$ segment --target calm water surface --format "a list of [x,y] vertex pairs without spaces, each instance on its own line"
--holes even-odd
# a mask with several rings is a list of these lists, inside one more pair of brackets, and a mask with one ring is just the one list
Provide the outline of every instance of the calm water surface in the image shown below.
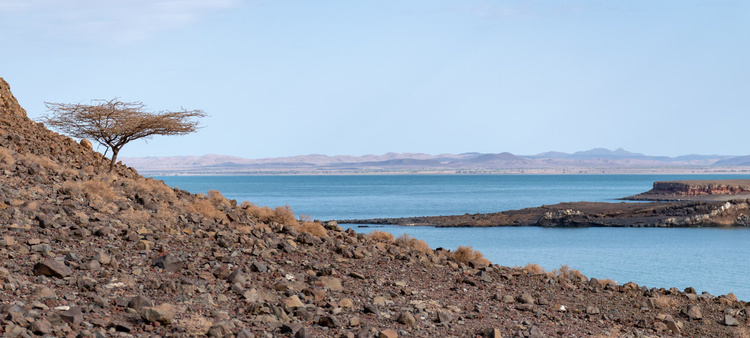
[[[269,206],[290,205],[295,212],[322,220],[389,217],[425,216],[491,212],[572,201],[607,201],[649,190],[655,180],[746,178],[748,176],[716,175],[409,175],[398,176],[171,176],[155,177],[170,185],[196,193],[204,193],[211,189],[219,190],[227,198]],[[717,295],[733,292],[741,299],[750,301],[750,285],[746,282],[750,276],[750,229],[701,228],[681,229],[605,228],[560,229],[531,227],[473,228],[448,228],[387,226],[376,228],[351,227],[360,232],[369,232],[375,229],[390,232],[397,236],[405,233],[424,240],[434,248],[441,247],[453,249],[460,245],[468,245],[481,252],[494,263],[510,266],[520,266],[534,262],[550,270],[566,264],[590,277],[609,278],[620,283],[631,281],[651,287],[691,287]]]

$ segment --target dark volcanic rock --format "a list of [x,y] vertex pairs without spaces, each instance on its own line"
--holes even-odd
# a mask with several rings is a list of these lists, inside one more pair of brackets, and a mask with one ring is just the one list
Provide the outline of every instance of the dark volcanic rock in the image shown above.
[[72,270],[62,262],[54,260],[49,260],[37,263],[34,267],[34,274],[37,275],[52,276],[60,278],[66,277],[72,274]]

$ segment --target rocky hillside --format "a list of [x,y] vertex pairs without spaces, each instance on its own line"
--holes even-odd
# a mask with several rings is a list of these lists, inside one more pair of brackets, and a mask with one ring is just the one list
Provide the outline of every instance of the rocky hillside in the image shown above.
[[336,225],[297,220],[288,208],[271,209],[228,200],[215,191],[206,196],[190,194],[144,177],[120,164],[114,174],[104,174],[101,155],[26,118],[4,80],[0,79],[0,258],[0,333],[4,336],[126,337],[191,336],[232,337],[383,337],[410,336],[439,337],[652,336],[749,336],[747,303],[738,300],[731,294],[718,297],[687,290],[655,288],[588,278],[566,268],[547,273],[534,265],[516,269],[492,264],[469,248],[431,250],[422,241],[404,237],[396,239],[384,233],[359,234]]

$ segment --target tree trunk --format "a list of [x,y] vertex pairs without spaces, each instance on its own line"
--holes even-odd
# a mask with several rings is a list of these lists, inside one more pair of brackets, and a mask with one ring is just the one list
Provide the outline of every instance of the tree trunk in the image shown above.
[[113,147],[112,150],[112,158],[110,163],[109,170],[110,174],[113,171],[117,156],[120,150]]

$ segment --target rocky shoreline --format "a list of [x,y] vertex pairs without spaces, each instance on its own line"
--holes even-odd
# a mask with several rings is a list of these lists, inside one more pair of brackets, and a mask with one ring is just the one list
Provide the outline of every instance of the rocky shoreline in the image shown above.
[[638,203],[572,202],[493,213],[444,216],[436,216],[347,220],[337,220],[343,224],[370,224],[411,226],[460,227],[529,226],[554,227],[705,227],[738,226],[745,227],[750,225],[750,180],[741,179],[737,180],[703,180],[655,182],[652,190],[638,195],[622,198],[622,200],[645,201],[657,201],[649,203]]
[[197,196],[141,176],[134,170],[122,165],[115,166],[115,174],[103,174],[102,155],[29,120],[0,77],[0,305],[0,333],[5,337],[319,337],[567,337],[748,336],[748,304],[729,294],[716,297],[688,288],[683,290],[649,287],[590,278],[566,267],[547,272],[532,264],[522,267],[505,267],[491,263],[470,248],[460,247],[454,251],[428,248],[424,241],[377,232],[367,235],[344,229],[334,222],[321,223],[298,220],[288,208],[269,209],[226,199],[217,192]]

